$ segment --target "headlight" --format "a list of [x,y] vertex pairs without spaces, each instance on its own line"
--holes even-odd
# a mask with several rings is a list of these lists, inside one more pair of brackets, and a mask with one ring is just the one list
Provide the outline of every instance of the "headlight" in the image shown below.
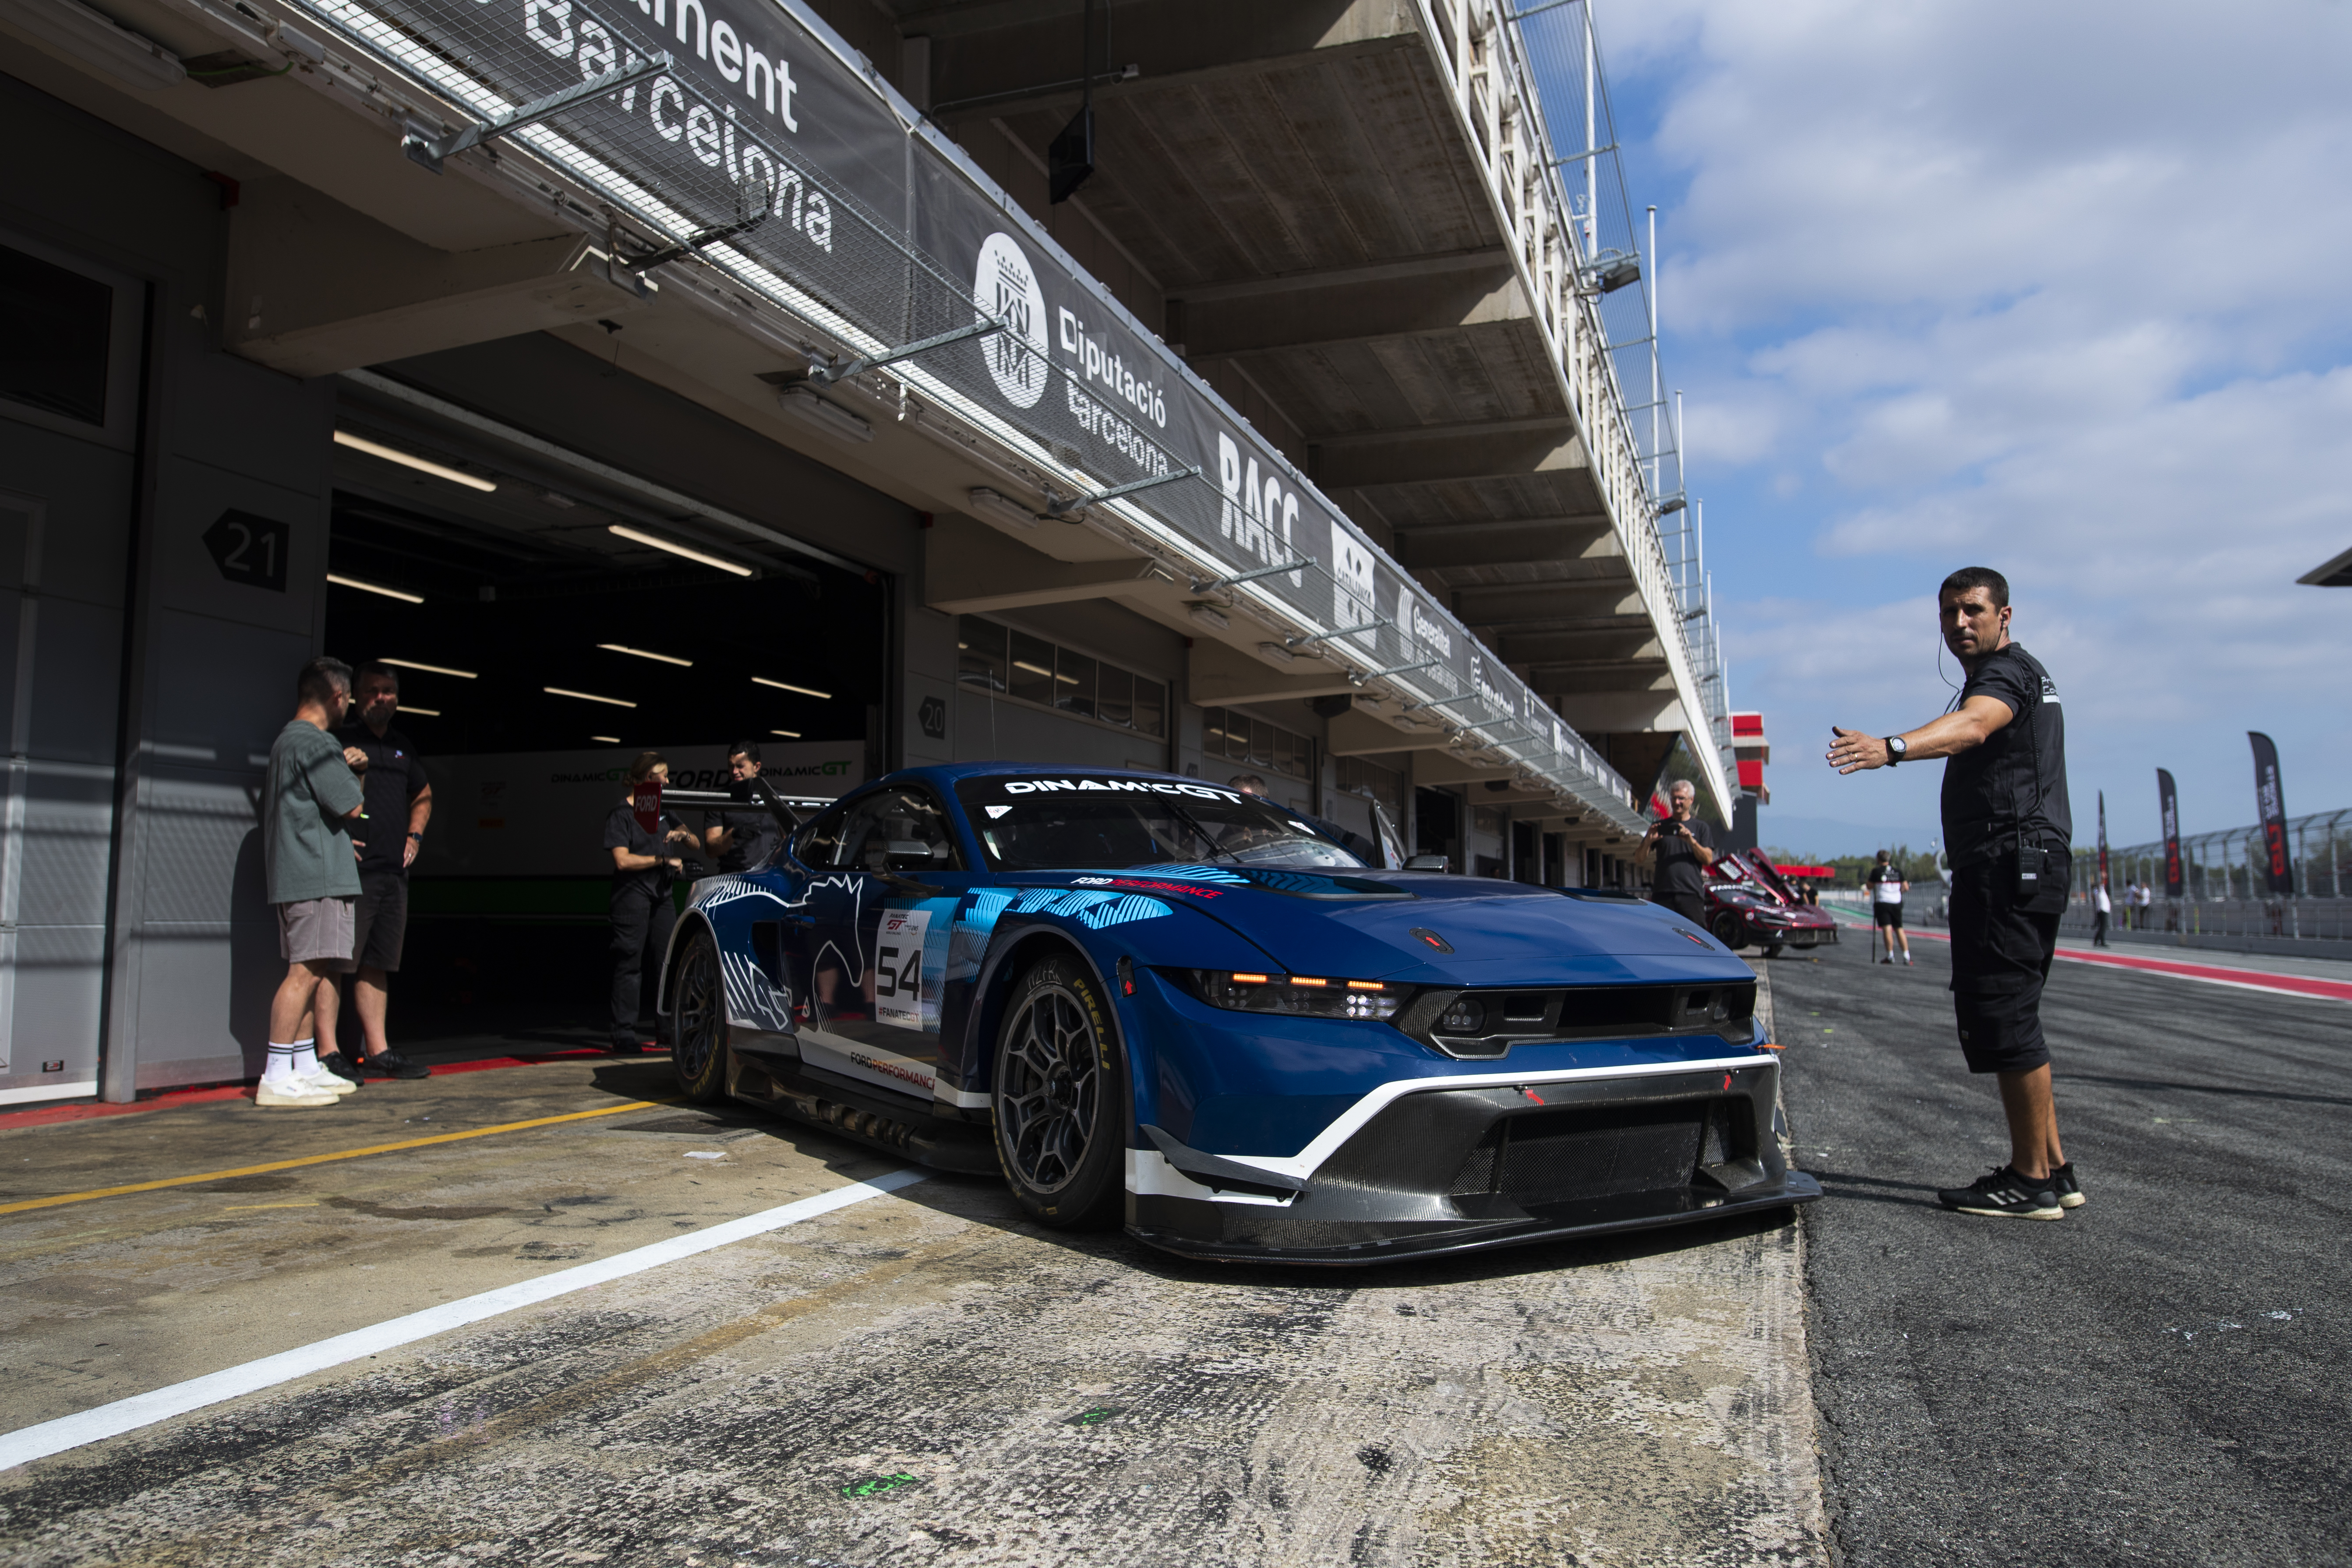
[[1189,971],[1195,994],[1212,1005],[1229,1009],[1305,1016],[1383,1020],[1391,1017],[1411,995],[1412,987],[1370,981],[1247,972]]

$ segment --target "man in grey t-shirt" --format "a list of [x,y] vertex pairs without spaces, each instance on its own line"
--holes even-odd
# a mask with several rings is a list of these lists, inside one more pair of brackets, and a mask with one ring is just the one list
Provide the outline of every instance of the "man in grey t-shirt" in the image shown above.
[[341,661],[320,657],[305,665],[298,678],[298,710],[273,742],[264,792],[262,829],[268,900],[275,909],[287,974],[272,1000],[268,1063],[257,1090],[257,1104],[276,1107],[315,1107],[331,1104],[357,1085],[320,1061],[319,1044],[333,1056],[338,1000],[337,975],[352,968],[354,904],[361,889],[351,828],[364,816],[364,791],[331,731],[351,704],[352,671]]

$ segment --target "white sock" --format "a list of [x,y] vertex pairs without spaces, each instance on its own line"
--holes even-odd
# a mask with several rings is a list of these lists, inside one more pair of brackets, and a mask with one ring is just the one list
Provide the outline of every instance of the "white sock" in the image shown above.
[[294,1042],[292,1048],[292,1071],[299,1077],[317,1077],[322,1070],[316,1053],[314,1037]]
[[297,1079],[299,1076],[294,1065],[295,1054],[298,1048],[297,1045],[270,1042],[268,1046],[268,1058],[263,1079],[264,1083],[281,1084]]

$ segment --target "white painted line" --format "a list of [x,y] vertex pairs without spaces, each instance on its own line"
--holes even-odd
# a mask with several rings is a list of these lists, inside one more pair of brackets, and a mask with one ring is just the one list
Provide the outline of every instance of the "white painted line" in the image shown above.
[[906,1168],[680,1237],[423,1310],[358,1331],[0,1436],[0,1470],[131,1431],[176,1416],[604,1282],[683,1259],[835,1211],[920,1182],[929,1173]]

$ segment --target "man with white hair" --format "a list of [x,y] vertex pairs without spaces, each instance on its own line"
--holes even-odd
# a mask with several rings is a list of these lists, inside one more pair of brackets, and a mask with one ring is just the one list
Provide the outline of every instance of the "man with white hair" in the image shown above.
[[1676,779],[1669,786],[1670,814],[1653,826],[1636,851],[1636,863],[1647,867],[1654,864],[1652,900],[1706,929],[1704,870],[1718,858],[1709,825],[1695,818],[1696,786],[1688,779]]

